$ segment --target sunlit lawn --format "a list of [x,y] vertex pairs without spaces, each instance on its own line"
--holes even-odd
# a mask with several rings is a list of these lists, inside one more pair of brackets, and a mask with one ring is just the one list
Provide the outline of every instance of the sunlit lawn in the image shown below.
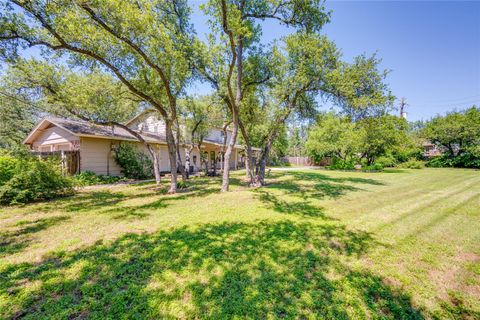
[[74,197],[19,207],[0,208],[0,318],[112,318],[189,318],[313,318],[350,319],[373,318],[417,319],[428,318],[474,319],[480,316],[480,170],[425,169],[369,173],[336,172],[317,170],[273,171],[266,188],[250,189],[243,186],[243,175],[234,174],[232,192],[219,194],[219,178],[193,178],[186,191],[173,196],[165,195],[166,183],[159,190],[152,184],[84,190]]

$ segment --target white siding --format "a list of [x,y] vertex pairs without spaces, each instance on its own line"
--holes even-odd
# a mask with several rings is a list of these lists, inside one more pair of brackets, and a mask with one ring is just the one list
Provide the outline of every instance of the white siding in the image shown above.
[[80,168],[82,172],[87,171],[92,171],[99,175],[112,175],[117,176],[121,175],[121,168],[115,161],[113,154],[111,151],[111,145],[115,143],[114,141],[106,139],[90,138],[81,138],[80,149],[80,161],[81,163]]
[[[67,131],[56,126],[53,126],[46,129],[41,133],[39,135],[33,143],[33,150],[39,150],[41,146],[64,144],[70,144],[71,141],[78,140],[78,138],[74,136]],[[55,146],[54,146],[52,151],[55,150]],[[42,149],[45,150],[45,148]]]
[[[211,129],[210,129],[206,138],[206,140],[214,141],[218,143],[223,144],[224,140],[224,134],[223,130],[215,128]],[[231,132],[227,130],[227,145],[229,141],[231,136]]]
[[156,115],[146,115],[145,117],[141,117],[137,119],[129,125],[129,127],[135,130],[146,132],[156,133],[158,134],[165,135],[165,122]]

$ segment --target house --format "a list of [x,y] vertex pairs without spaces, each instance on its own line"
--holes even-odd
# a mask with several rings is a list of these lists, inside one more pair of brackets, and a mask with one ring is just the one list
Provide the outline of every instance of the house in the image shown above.
[[[117,126],[106,126],[96,125],[89,122],[56,117],[45,117],[30,133],[23,142],[33,151],[42,154],[50,154],[73,155],[68,166],[70,173],[90,171],[100,175],[121,175],[121,167],[115,162],[114,155],[116,147],[123,142],[131,142],[137,144],[139,149],[146,152],[145,146],[135,137],[126,130]],[[154,114],[145,112],[124,124],[139,133],[147,142],[151,144],[159,155],[160,167],[160,172],[170,172],[170,167],[165,132],[165,122]],[[211,128],[200,148],[196,147],[192,150],[190,172],[199,172],[205,165],[200,158],[200,152],[205,158],[209,169],[223,169],[224,131],[218,128]],[[245,162],[244,146],[236,145],[230,160],[229,167],[234,170],[243,167]],[[180,149],[181,158],[184,162],[187,145],[182,145]],[[231,131],[226,129],[227,141],[230,139]]]
[[427,158],[431,158],[442,155],[443,154],[443,150],[441,148],[429,141],[425,141],[422,143],[423,151],[423,156]]

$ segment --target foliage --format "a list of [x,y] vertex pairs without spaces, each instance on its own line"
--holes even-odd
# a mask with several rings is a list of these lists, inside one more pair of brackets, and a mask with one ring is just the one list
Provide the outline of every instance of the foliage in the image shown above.
[[332,94],[332,98],[335,104],[340,107],[342,112],[352,120],[356,121],[361,119],[384,116],[392,109],[392,105],[395,98],[385,80],[389,72],[388,70],[380,70],[379,68],[381,61],[376,55],[369,57],[365,55],[356,56],[353,63],[341,62],[338,68],[327,75],[329,88],[328,91]]
[[18,59],[7,71],[7,79],[9,86],[22,92],[26,100],[30,100],[43,109],[41,111],[61,116],[74,117],[100,122],[124,122],[130,119],[138,112],[141,100],[129,92],[128,88],[118,80],[96,68],[86,71],[72,71],[60,65],[34,59]]
[[334,113],[326,113],[319,116],[315,125],[309,130],[308,139],[305,145],[311,157],[318,163],[323,157],[331,157],[335,159],[340,159],[344,162],[351,158],[357,150],[359,142],[357,140],[358,136],[355,131],[355,124],[351,122],[348,118],[335,115]]
[[371,165],[366,165],[362,166],[362,170],[367,170],[378,171],[382,171],[384,169],[384,165],[380,163],[375,163]]
[[177,186],[180,189],[185,189],[189,187],[187,186],[189,186],[187,182],[182,180],[183,181],[178,181]]
[[390,154],[386,154],[386,155],[378,157],[375,161],[375,164],[380,164],[384,167],[392,167],[396,166],[397,162],[397,160],[394,156]]
[[[330,157],[334,159],[340,159],[347,162],[356,162],[355,157],[359,160],[364,160],[364,165],[369,166],[373,166],[378,157],[389,155],[400,154],[404,149],[408,150],[407,146],[408,136],[406,130],[406,121],[390,115],[385,115],[377,117],[364,118],[352,123],[349,117],[337,115],[333,113],[327,113],[319,116],[315,125],[310,129],[306,147],[313,159],[318,162],[325,157]],[[387,165],[393,165],[393,163],[387,163]],[[398,161],[398,158],[393,160]]]
[[329,169],[338,170],[354,170],[355,168],[355,161],[352,159],[346,160],[335,158],[330,166],[328,166]]
[[392,115],[384,115],[384,116],[361,119],[355,124],[358,143],[358,150],[361,154],[361,158],[366,159],[368,165],[372,165],[377,158],[398,147],[407,139],[407,123],[405,120]]
[[[121,317],[140,319],[149,318],[216,319],[220,318],[259,319],[277,318],[366,319],[436,319],[451,319],[477,319],[480,303],[470,286],[478,280],[478,264],[474,259],[480,233],[478,194],[480,190],[480,173],[472,170],[426,169],[405,173],[359,173],[313,170],[272,171],[269,186],[259,189],[250,189],[240,183],[240,173],[233,173],[232,188],[235,192],[218,195],[219,178],[198,177],[187,181],[191,186],[179,196],[164,195],[154,183],[85,190],[75,196],[1,211],[5,218],[0,225],[1,245],[0,284],[0,318],[77,318],[100,319]],[[438,287],[455,290],[455,299],[438,295]],[[459,272],[455,282],[450,283],[452,267]],[[406,239],[410,241],[389,241],[387,246],[385,239]],[[165,179],[160,186],[168,188]]]
[[434,144],[443,148],[448,156],[456,156],[469,151],[468,148],[480,145],[480,109],[474,106],[472,108],[462,111],[451,112],[444,116],[438,116],[432,119],[428,122],[423,130],[423,136]]
[[426,164],[426,166],[439,168],[440,167],[448,167],[471,168],[480,168],[480,156],[470,153],[466,152],[459,155],[455,156],[444,155],[435,157],[429,160]]
[[399,168],[416,169],[421,169],[425,167],[425,162],[419,160],[413,159],[411,159],[398,165]]
[[8,181],[14,176],[16,167],[18,163],[19,160],[8,153],[4,151],[0,150],[0,186],[4,184]]
[[444,116],[437,116],[428,122],[422,132],[423,136],[434,144],[440,147],[445,152],[440,158],[432,159],[427,165],[432,166],[460,167],[473,168],[480,168],[480,154],[479,150],[480,140],[480,109],[474,106],[466,110],[451,112]]
[[126,178],[137,179],[148,179],[153,177],[153,164],[150,158],[146,154],[139,150],[135,144],[122,142],[118,146],[115,151],[115,159],[116,161],[122,169],[122,172]]
[[74,176],[75,183],[81,186],[99,185],[102,184],[112,184],[121,181],[122,179],[121,177],[115,176],[98,175],[91,171],[84,171]]
[[173,126],[177,117],[177,98],[184,90],[192,75],[192,50],[195,46],[194,31],[189,19],[191,9],[186,1],[139,0],[125,1],[121,0],[72,2],[67,0],[56,1],[54,5],[41,0],[31,1],[9,1],[0,3],[1,14],[0,25],[0,51],[3,58],[9,62],[14,63],[22,56],[20,50],[25,48],[40,47],[43,59],[67,65],[73,70],[91,70],[97,68],[106,74],[113,75],[127,88],[132,95],[156,111],[166,122],[166,135],[171,171],[171,194],[176,192],[177,165],[175,140],[173,134]]
[[33,106],[28,104],[23,103],[24,97],[16,93],[2,80],[3,84],[0,88],[0,148],[4,148],[12,150],[22,146],[22,142],[34,126],[37,118],[37,114],[38,110]]
[[73,183],[71,179],[62,175],[61,169],[57,162],[50,160],[42,160],[32,157],[18,159],[10,156],[2,156],[0,159],[0,168],[4,164],[8,164],[8,169],[1,168],[2,181],[0,181],[0,204],[12,204],[32,202],[33,201],[46,200],[73,194]]

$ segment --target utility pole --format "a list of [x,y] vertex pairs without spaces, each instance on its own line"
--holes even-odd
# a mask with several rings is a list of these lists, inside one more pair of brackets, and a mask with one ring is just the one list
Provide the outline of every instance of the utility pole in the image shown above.
[[406,102],[406,98],[402,97],[400,100],[400,118],[406,118],[406,114],[405,109],[408,104]]

